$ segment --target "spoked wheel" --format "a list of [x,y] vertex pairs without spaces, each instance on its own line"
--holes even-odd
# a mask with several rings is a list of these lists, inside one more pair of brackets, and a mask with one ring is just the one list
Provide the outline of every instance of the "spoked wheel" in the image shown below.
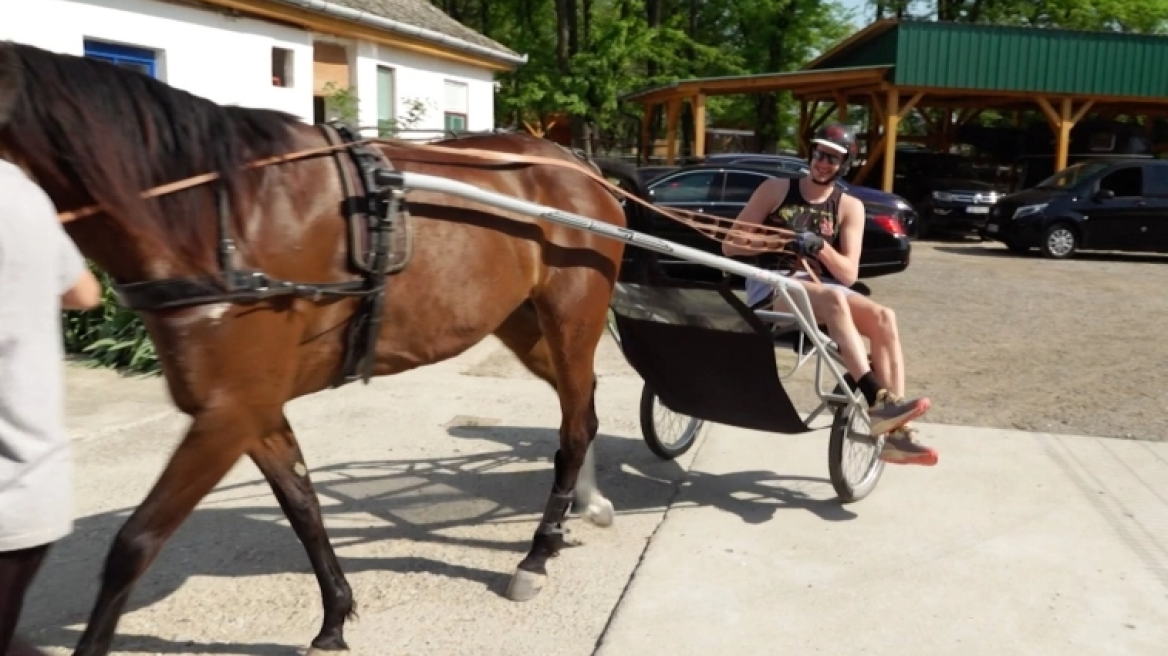
[[675,412],[663,405],[646,383],[643,387],[640,408],[640,421],[643,438],[651,451],[660,458],[667,460],[675,459],[688,451],[694,445],[698,434],[705,421]]
[[873,491],[883,472],[885,463],[878,457],[883,443],[869,435],[869,422],[859,409],[850,412],[848,404],[833,405],[834,417],[830,433],[829,452],[829,470],[831,483],[842,503],[851,503],[863,499]]

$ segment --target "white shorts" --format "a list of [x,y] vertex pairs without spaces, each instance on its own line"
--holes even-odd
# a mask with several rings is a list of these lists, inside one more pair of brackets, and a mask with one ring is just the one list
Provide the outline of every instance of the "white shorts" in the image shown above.
[[[757,305],[766,301],[771,297],[774,291],[770,285],[752,280],[747,278],[745,286],[747,294],[746,305],[751,308],[756,308]],[[827,277],[821,277],[820,282],[825,286],[841,290],[845,295],[857,294],[858,292]],[[794,279],[812,281],[811,277],[807,272],[800,271],[794,273],[789,277]]]

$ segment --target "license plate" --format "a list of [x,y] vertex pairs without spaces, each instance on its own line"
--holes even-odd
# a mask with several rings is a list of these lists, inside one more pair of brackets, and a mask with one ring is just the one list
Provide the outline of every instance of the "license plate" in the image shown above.
[[999,226],[995,224],[988,224],[986,228],[987,232],[990,233],[994,233],[998,232],[999,228]]
[[967,213],[974,214],[988,214],[990,208],[987,206],[971,206],[966,208]]

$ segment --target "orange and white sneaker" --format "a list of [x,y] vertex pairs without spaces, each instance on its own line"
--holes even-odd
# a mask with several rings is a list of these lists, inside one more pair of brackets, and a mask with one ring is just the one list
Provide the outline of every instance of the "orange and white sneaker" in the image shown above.
[[927,466],[934,466],[938,461],[938,452],[916,440],[915,436],[918,430],[906,424],[891,432],[886,436],[883,448],[880,455],[882,461],[893,464],[915,464]]
[[868,410],[870,425],[870,434],[876,436],[895,431],[909,422],[922,416],[929,410],[931,404],[928,398],[907,400],[897,397],[885,390],[881,390],[877,395],[876,402]]

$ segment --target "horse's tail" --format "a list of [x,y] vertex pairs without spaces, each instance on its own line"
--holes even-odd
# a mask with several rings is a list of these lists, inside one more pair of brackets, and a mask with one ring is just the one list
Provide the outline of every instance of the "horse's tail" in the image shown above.
[[[620,280],[626,282],[635,282],[648,283],[663,275],[656,253],[638,246],[627,246],[624,250],[624,255]],[[603,158],[593,158],[593,162],[599,169],[602,175],[627,192],[631,193],[644,202],[651,204],[648,188],[641,180],[634,165],[622,161]],[[642,204],[618,197],[624,208],[627,227],[638,232],[648,233],[650,224],[648,213],[651,211]]]

